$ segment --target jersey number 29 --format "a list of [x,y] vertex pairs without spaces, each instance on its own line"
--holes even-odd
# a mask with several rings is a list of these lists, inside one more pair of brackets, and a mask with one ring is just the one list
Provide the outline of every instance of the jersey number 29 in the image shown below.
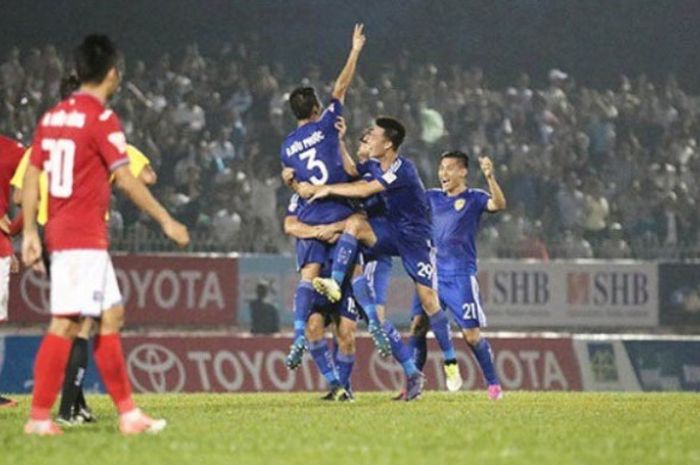
[[300,160],[306,160],[306,168],[310,171],[316,169],[320,171],[321,176],[319,178],[315,175],[310,177],[310,182],[315,185],[324,185],[328,180],[329,175],[328,170],[324,162],[315,158],[316,156],[316,148],[312,148],[299,154]]
[[49,189],[52,196],[59,198],[67,198],[71,196],[73,183],[73,172],[76,147],[74,141],[67,139],[42,139],[42,149],[49,152],[48,167],[50,182]]

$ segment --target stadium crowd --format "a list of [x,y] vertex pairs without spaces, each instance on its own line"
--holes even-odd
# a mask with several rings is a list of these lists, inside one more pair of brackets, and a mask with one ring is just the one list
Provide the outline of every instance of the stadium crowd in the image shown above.
[[[685,94],[672,75],[663,83],[653,83],[643,75],[633,79],[624,76],[607,91],[579,86],[573,76],[555,68],[548,73],[546,85],[535,88],[527,75],[521,74],[509,88],[491,89],[482,69],[451,64],[416,63],[408,51],[378,68],[362,62],[346,103],[349,134],[354,137],[378,114],[395,115],[404,122],[409,133],[402,152],[415,161],[428,187],[437,185],[436,170],[439,153],[448,148],[462,149],[474,158],[485,151],[492,157],[509,203],[508,211],[484,223],[479,245],[481,257],[522,258],[674,258],[700,256],[700,220],[698,216],[700,157],[697,146],[699,98]],[[265,63],[254,43],[224,44],[216,54],[205,55],[193,44],[181,54],[164,54],[152,64],[137,60],[128,62],[121,91],[113,103],[130,142],[149,156],[158,176],[156,195],[193,230],[193,249],[272,253],[290,251],[292,242],[281,233],[282,217],[290,194],[279,180],[279,145],[294,123],[286,102],[286,93],[302,82],[316,87],[326,97],[336,70],[313,65],[303,68],[303,75],[288,72],[281,63]],[[42,49],[12,50],[0,63],[0,132],[30,144],[36,118],[58,99],[60,81],[70,67],[56,47],[49,45]],[[115,198],[109,227],[116,247],[154,251],[166,247],[157,230],[124,199]],[[484,185],[475,162],[469,175],[473,186]]]

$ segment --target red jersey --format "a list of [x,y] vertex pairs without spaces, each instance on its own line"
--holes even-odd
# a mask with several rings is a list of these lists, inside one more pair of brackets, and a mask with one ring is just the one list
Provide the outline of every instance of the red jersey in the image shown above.
[[118,117],[95,97],[85,93],[75,93],[50,110],[40,119],[33,142],[30,163],[37,168],[47,170],[49,179],[48,218],[45,233],[46,244],[49,251],[72,249],[108,249],[108,233],[106,219],[111,194],[110,175],[116,168],[129,163],[126,153],[126,142]]
[[[23,155],[25,149],[20,143],[12,139],[0,135],[0,218],[4,217],[8,212],[11,200],[10,199],[11,188],[10,187],[10,181]],[[0,231],[0,257],[9,257],[13,252],[10,238],[4,233]]]

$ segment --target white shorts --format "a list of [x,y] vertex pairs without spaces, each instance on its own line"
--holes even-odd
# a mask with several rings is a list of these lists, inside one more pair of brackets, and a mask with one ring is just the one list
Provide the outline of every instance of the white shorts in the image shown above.
[[52,252],[50,261],[51,273],[51,285],[50,302],[51,314],[57,316],[79,316],[100,317],[102,312],[114,306],[122,304],[122,300],[113,266],[108,252],[104,250],[85,249]]
[[0,322],[7,320],[8,316],[9,284],[10,280],[11,258],[10,256],[0,258]]

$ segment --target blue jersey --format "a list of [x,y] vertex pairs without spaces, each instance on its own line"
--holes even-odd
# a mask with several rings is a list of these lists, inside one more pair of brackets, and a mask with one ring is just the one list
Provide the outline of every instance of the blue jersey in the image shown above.
[[[338,132],[335,126],[336,120],[342,113],[342,103],[334,98],[330,104],[317,121],[308,123],[298,128],[288,135],[282,144],[280,156],[284,167],[294,168],[296,180],[317,185],[333,184],[349,182],[351,177],[344,170],[340,149]],[[302,222],[314,225],[331,223],[345,219],[353,212],[350,201],[343,199],[334,198],[316,201],[304,208],[299,217]]]
[[384,216],[392,226],[395,234],[405,238],[430,240],[431,234],[431,220],[429,206],[425,196],[425,189],[416,169],[413,163],[407,159],[399,156],[389,169],[384,173],[378,160],[371,160],[358,165],[358,170],[363,176],[369,172],[371,179],[379,181],[386,189],[379,194],[386,209]]
[[486,209],[490,196],[487,192],[480,189],[469,189],[458,195],[450,197],[438,189],[431,189],[425,193],[432,211],[433,225],[433,237],[437,250],[437,261],[438,275],[441,279],[446,276],[465,275],[475,275],[477,271],[477,261],[476,238],[482,214]]

